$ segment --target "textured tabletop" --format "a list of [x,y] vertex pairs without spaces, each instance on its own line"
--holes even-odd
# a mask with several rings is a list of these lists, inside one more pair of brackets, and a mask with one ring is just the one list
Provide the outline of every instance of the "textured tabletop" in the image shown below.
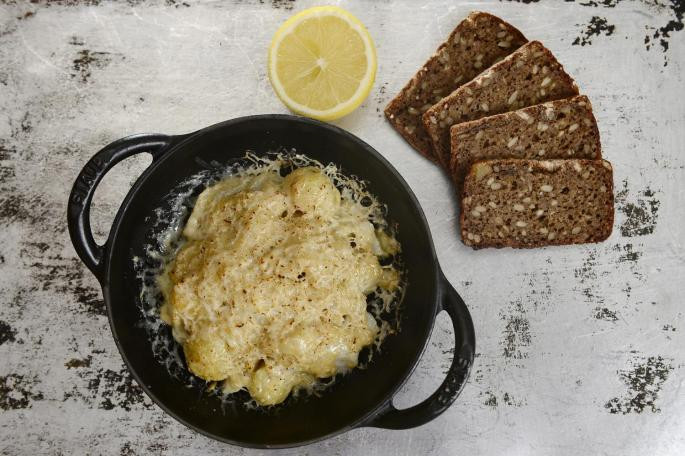
[[[478,351],[474,371],[460,398],[444,415],[422,427],[405,431],[355,430],[323,442],[281,454],[424,455],[470,454],[547,455],[606,454],[685,455],[685,252],[685,75],[685,6],[681,0],[482,1],[347,1],[339,2],[365,22],[377,45],[379,66],[375,87],[362,107],[336,124],[363,138],[393,163],[415,192],[427,216],[442,268],[469,306],[476,327]],[[128,373],[112,339],[98,283],[75,256],[65,225],[66,198],[77,173],[91,155],[114,139],[137,132],[185,133],[240,115],[287,112],[273,93],[266,77],[266,53],[273,31],[291,14],[315,3],[305,0],[156,1],[54,0],[0,0],[0,454],[48,454],[195,455],[258,454],[209,440],[174,421],[149,400]],[[542,40],[555,54],[593,102],[606,158],[614,164],[616,219],[612,236],[602,244],[515,251],[511,249],[472,251],[459,241],[453,190],[446,176],[402,141],[381,115],[384,106],[460,20],[475,8],[492,12],[518,26],[528,38]],[[401,407],[419,402],[439,384],[451,359],[452,338],[449,320],[441,314],[422,362],[394,402]],[[92,217],[98,239],[103,240],[121,200],[148,162],[143,157],[124,162],[106,177],[96,195]]]

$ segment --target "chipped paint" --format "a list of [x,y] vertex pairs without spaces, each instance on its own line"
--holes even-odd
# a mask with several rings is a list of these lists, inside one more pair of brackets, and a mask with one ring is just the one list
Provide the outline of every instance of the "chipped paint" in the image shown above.
[[649,187],[637,192],[637,198],[629,198],[630,194],[627,181],[623,180],[622,187],[616,194],[616,202],[618,211],[624,214],[625,218],[620,227],[621,234],[626,237],[632,237],[648,235],[653,233],[657,225],[658,214],[661,203],[656,196],[656,192]]
[[527,348],[531,343],[530,323],[526,315],[527,312],[522,301],[517,301],[512,304],[510,313],[501,317],[505,322],[505,326],[502,335],[502,339],[500,343],[502,347],[502,353],[505,358],[516,359],[528,358]]
[[657,403],[660,392],[673,369],[669,361],[657,355],[633,361],[630,368],[618,372],[620,378],[627,387],[627,392],[622,396],[613,398],[606,402],[605,407],[611,414],[622,414],[650,412],[655,413],[661,412],[661,409]]
[[109,52],[103,52],[91,51],[87,49],[82,49],[77,52],[77,57],[73,60],[72,71],[72,78],[78,78],[83,83],[87,83],[90,79],[94,68],[102,69],[108,65],[111,61],[111,56]]
[[128,411],[141,408],[149,408],[153,405],[133,378],[126,368],[122,368],[117,370],[97,368],[91,368],[89,359],[68,362],[66,367],[76,369],[77,375],[83,382],[85,388],[74,386],[63,393],[62,401],[81,401],[90,407],[96,407],[103,410],[110,410],[118,408]]
[[609,24],[606,18],[595,16],[593,16],[588,24],[582,32],[572,43],[572,45],[579,45],[583,46],[592,44],[592,37],[603,35],[608,36],[612,35],[615,29],[615,25]]
[[[685,3],[681,0],[670,0],[668,7],[671,12],[671,17],[665,25],[658,27],[649,27],[654,33],[645,35],[644,41],[646,49],[650,50],[655,42],[658,42],[664,54],[669,50],[670,45],[670,41],[672,33],[682,31],[684,27],[683,21],[685,14]],[[668,60],[664,57],[664,66],[668,66]],[[657,2],[653,2],[657,5],[661,5]]]
[[[376,42],[379,66],[375,87],[361,108],[336,124],[363,138],[385,156],[408,182],[425,212],[442,269],[469,306],[476,328],[478,352],[472,375],[460,398],[444,415],[424,427],[394,432],[375,429],[354,430],[322,443],[278,454],[420,455],[521,453],[526,454],[685,454],[685,442],[678,439],[685,416],[681,381],[685,364],[682,293],[685,206],[680,182],[685,182],[685,161],[683,157],[685,106],[673,101],[685,83],[685,46],[682,28],[682,3],[668,0],[481,1],[477,8],[497,14],[550,47],[593,102],[606,158],[613,162],[616,187],[616,217],[613,235],[605,243],[521,251],[469,251],[456,236],[459,213],[449,181],[396,136],[381,115],[384,106],[474,4],[441,0],[423,2],[350,0],[341,5],[362,19]],[[260,454],[211,441],[179,424],[148,399],[125,368],[109,329],[99,284],[74,254],[65,223],[67,194],[79,169],[96,151],[116,138],[139,132],[185,133],[235,116],[286,111],[271,91],[264,66],[267,46],[275,29],[290,15],[315,4],[309,1],[236,0],[197,2],[186,0],[0,0],[0,361],[0,451],[9,454],[233,455]],[[452,326],[443,313],[420,364],[396,398],[398,407],[419,403],[439,386],[454,356]],[[90,215],[94,231],[103,240],[127,189],[148,164],[135,158],[122,162],[103,180]]]
[[614,322],[618,321],[618,317],[615,311],[613,311],[605,307],[604,308],[600,307],[596,307],[594,310],[594,315],[595,319],[607,321]]
[[10,342],[15,342],[17,334],[16,330],[10,326],[10,324],[4,321],[0,320],[0,345]]
[[11,374],[4,376],[0,376],[0,409],[5,411],[12,410],[24,409],[32,407],[34,401],[39,401],[44,399],[43,393],[36,390],[37,377],[30,379],[23,375],[15,374]]

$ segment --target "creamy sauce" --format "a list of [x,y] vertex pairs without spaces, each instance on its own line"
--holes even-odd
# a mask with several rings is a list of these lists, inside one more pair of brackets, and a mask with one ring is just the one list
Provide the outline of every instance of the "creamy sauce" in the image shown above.
[[349,191],[340,192],[328,175],[319,167],[303,167],[283,178],[273,166],[224,178],[200,194],[183,231],[185,242],[159,276],[157,283],[165,299],[160,315],[173,329],[174,338],[182,344],[188,368],[196,375],[206,380],[223,382],[224,391],[229,393],[245,388],[260,405],[280,404],[295,389],[312,386],[320,378],[329,377],[357,366],[359,351],[383,337],[385,328],[367,310],[367,295],[373,292],[387,297],[386,306],[399,286],[399,273],[392,265],[381,266],[378,259],[399,252],[398,242],[382,229],[376,229],[370,220],[378,221],[378,205],[365,206]]

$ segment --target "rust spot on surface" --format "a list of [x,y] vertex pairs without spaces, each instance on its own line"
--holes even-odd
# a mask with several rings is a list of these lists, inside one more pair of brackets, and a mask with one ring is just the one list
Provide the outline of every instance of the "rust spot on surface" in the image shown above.
[[71,359],[65,363],[65,367],[67,367],[67,369],[75,369],[79,368],[90,367],[92,359],[92,358],[91,354],[87,357],[82,359],[77,359],[75,358]]

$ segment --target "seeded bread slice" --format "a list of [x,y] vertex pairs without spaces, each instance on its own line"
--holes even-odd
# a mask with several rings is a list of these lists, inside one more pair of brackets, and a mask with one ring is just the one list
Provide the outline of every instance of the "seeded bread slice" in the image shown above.
[[482,12],[473,12],[458,25],[445,42],[440,45],[435,53],[414,76],[394,99],[385,107],[385,115],[394,128],[399,132],[410,145],[423,155],[434,160],[430,140],[422,125],[421,114],[446,95],[470,80],[490,65],[508,55],[526,42],[526,38],[514,27],[493,15]]
[[505,159],[480,161],[474,164],[465,179],[462,197],[461,234],[464,243],[474,248],[493,247],[505,247],[526,248],[553,245],[586,243],[603,241],[611,234],[614,216],[612,167],[608,161],[575,159],[563,160],[532,160]]
[[526,44],[500,62],[495,64],[470,82],[463,85],[425,112],[422,119],[433,145],[435,154],[441,157],[441,161],[448,166],[450,158],[450,137],[449,130],[452,125],[545,102],[578,95],[578,88],[572,79],[563,69],[549,50],[538,41],[533,41]]
[[535,159],[581,158],[596,159],[601,157],[601,147],[599,133],[590,101],[585,95],[549,102],[452,126],[450,130],[451,142],[451,153],[450,170],[458,189],[462,185],[464,177],[473,163],[480,160],[510,158]]

